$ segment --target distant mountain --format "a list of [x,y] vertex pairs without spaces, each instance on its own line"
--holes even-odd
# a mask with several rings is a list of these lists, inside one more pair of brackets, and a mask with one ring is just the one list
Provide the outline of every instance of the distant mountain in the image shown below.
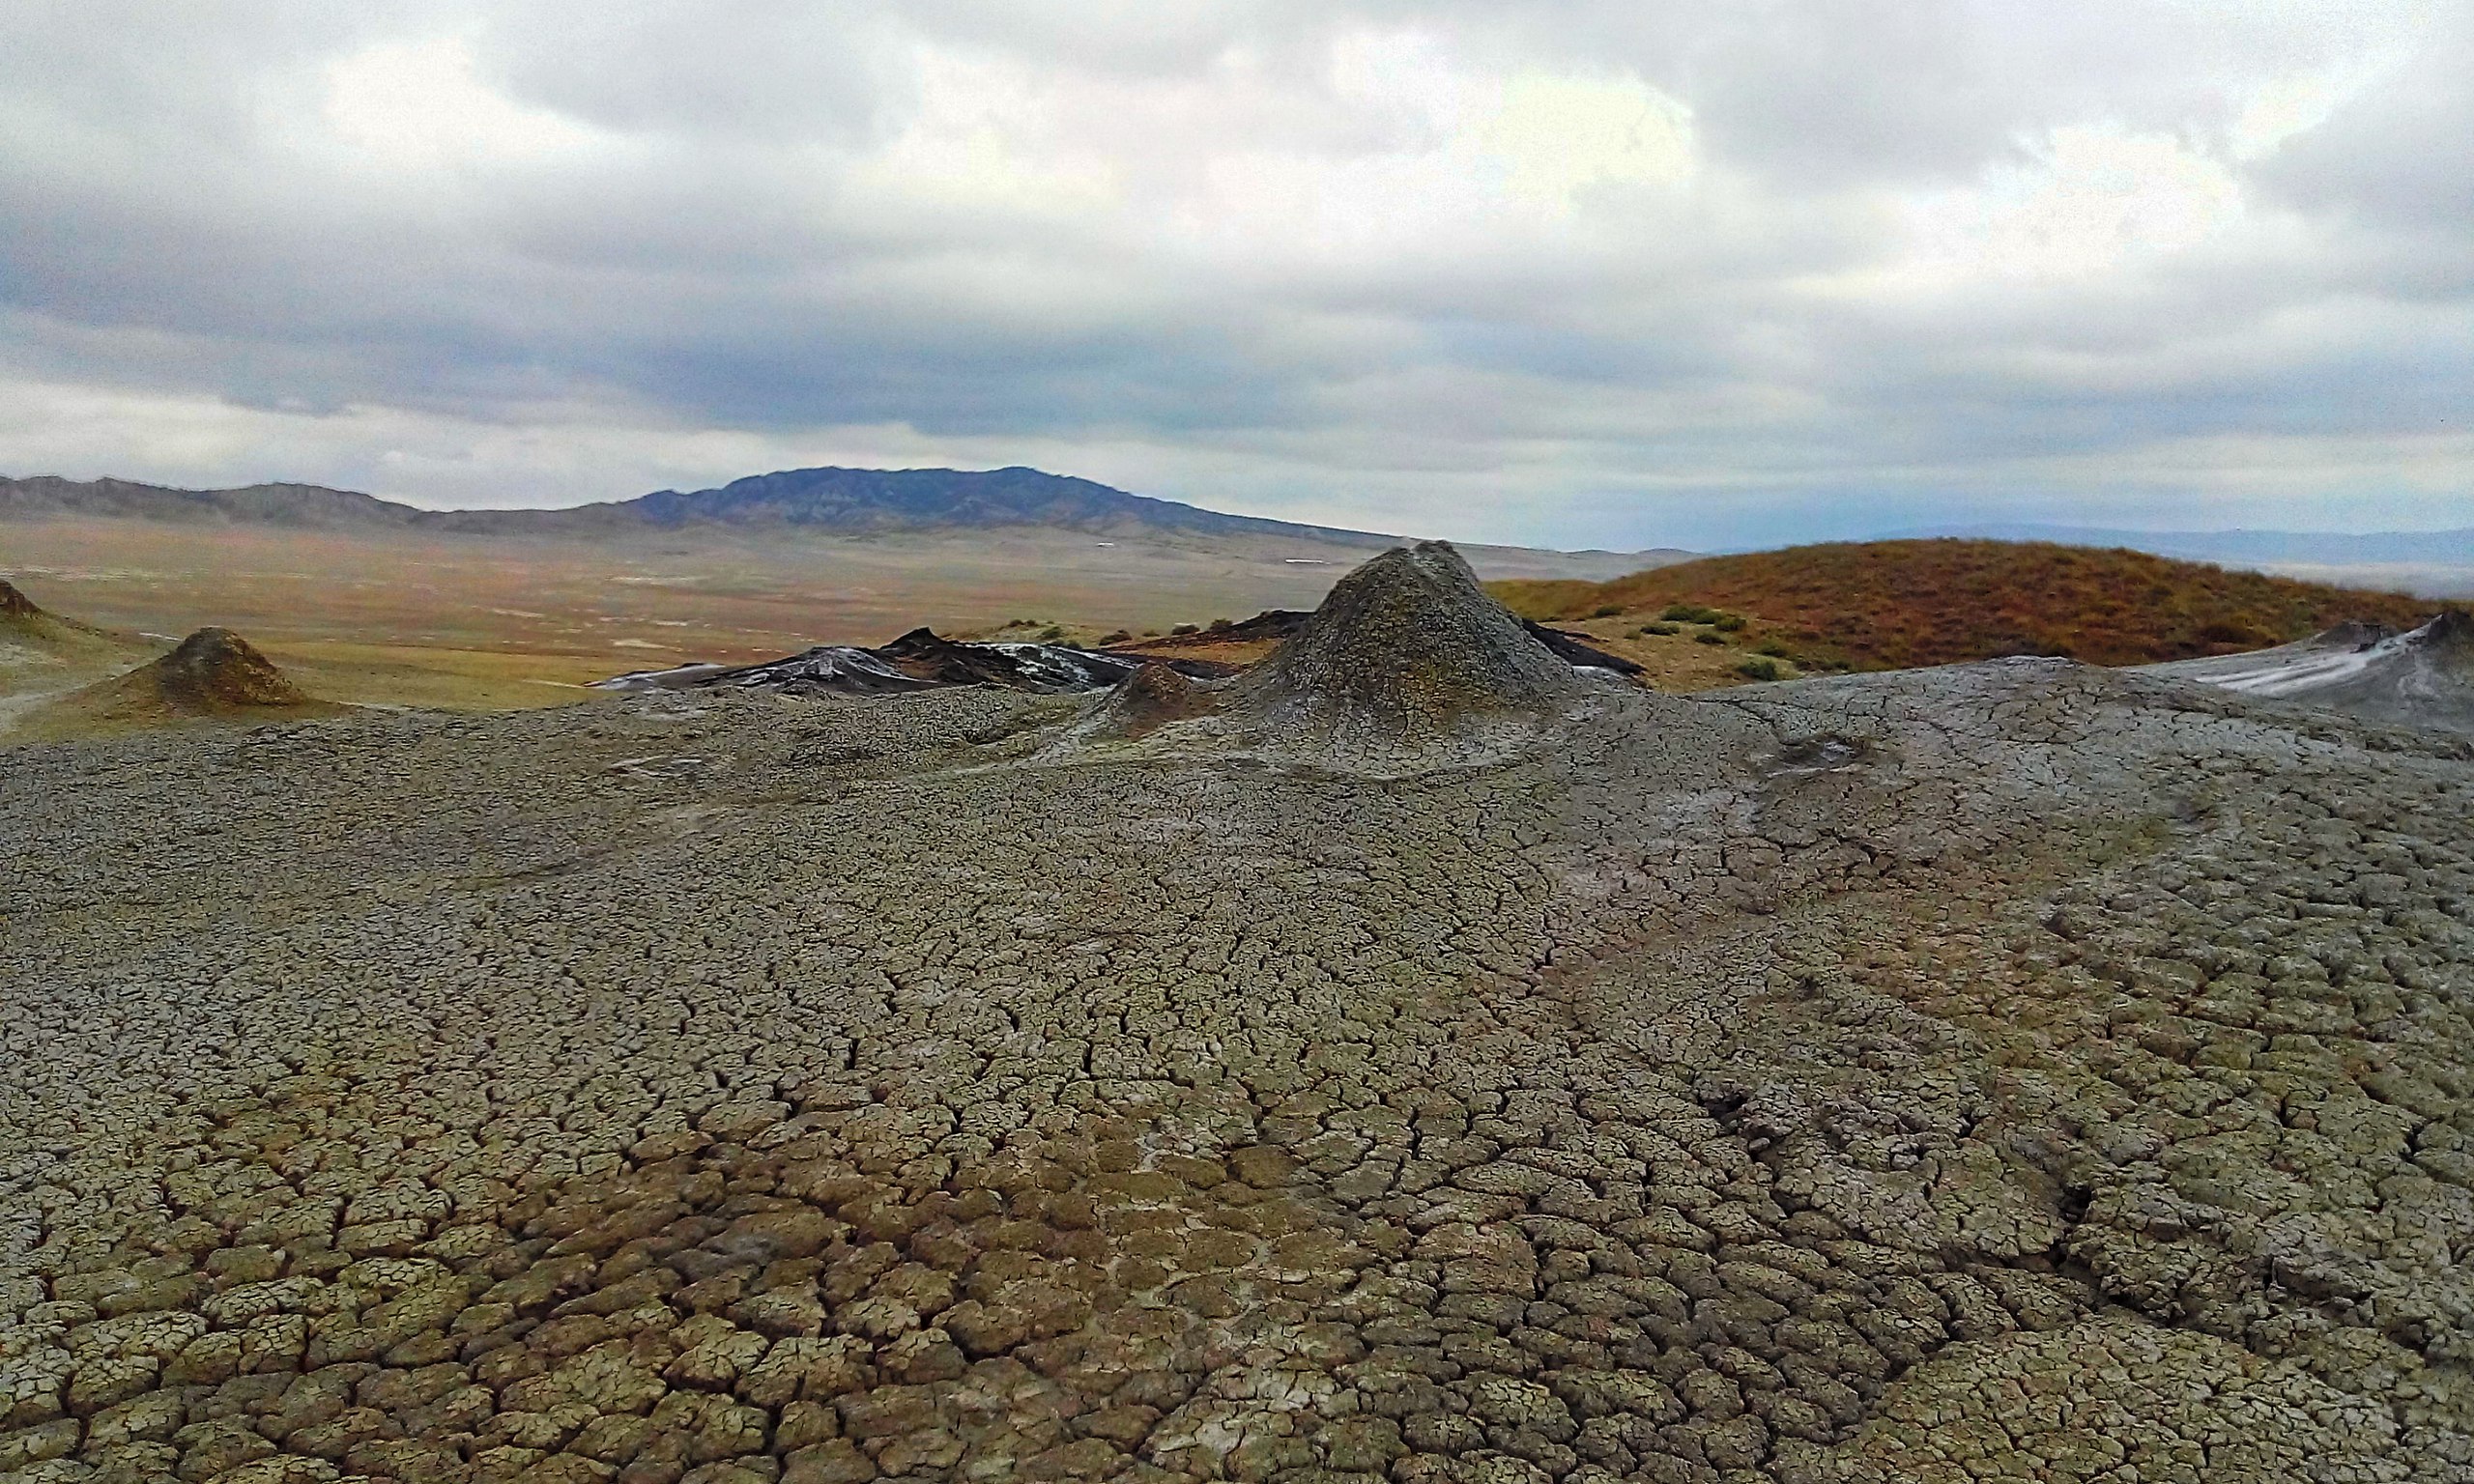
[[[1349,545],[1383,546],[1398,539],[1388,535],[1214,512],[1183,503],[1131,494],[1085,479],[1014,467],[985,472],[943,470],[880,471],[827,468],[785,471],[743,478],[718,488],[687,493],[662,491],[605,508],[664,528],[705,523],[819,526],[843,530],[960,527],[1034,526],[1103,533],[1168,530],[1295,537]],[[587,506],[563,514],[579,514],[606,507]]]
[[2224,563],[2330,566],[2474,564],[2474,527],[2435,531],[2402,531],[2357,534],[2279,530],[2151,531],[2029,524],[1990,524],[1903,530],[1884,539],[1951,537],[2130,549],[2185,559]]
[[[1404,537],[1230,514],[1120,491],[1089,480],[1018,467],[992,471],[810,469],[759,475],[693,493],[665,490],[631,499],[558,509],[426,510],[360,493],[301,484],[272,483],[223,490],[185,490],[107,478],[77,482],[53,475],[0,479],[0,523],[99,517],[180,525],[250,526],[376,536],[402,533],[590,541],[661,533],[837,538],[907,531],[1062,530],[1114,540],[1221,547],[1222,554],[1343,570]],[[1600,580],[1687,557],[1688,553],[1668,549],[1625,553],[1470,545],[1463,551],[1488,577]]]
[[410,528],[429,513],[364,494],[302,484],[267,483],[233,489],[199,491],[169,488],[110,478],[80,482],[44,474],[26,478],[0,477],[0,520],[35,520],[69,516],[116,518],[187,524],[260,524],[297,528],[351,530]]
[[792,528],[826,533],[1024,527],[1070,529],[1098,535],[1173,532],[1290,538],[1352,548],[1378,549],[1398,539],[1388,535],[1220,513],[1186,504],[1130,494],[1088,480],[1018,467],[986,471],[940,470],[881,471],[824,468],[767,473],[695,492],[665,490],[631,499],[567,508],[428,511],[359,493],[297,484],[264,484],[226,490],[181,490],[108,478],[80,482],[50,476],[0,480],[0,521],[93,516],[182,523],[246,524],[327,530],[412,530],[467,534],[597,537],[695,527]]

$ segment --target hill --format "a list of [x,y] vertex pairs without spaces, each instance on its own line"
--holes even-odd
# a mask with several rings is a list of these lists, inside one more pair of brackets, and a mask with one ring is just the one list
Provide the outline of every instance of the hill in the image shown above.
[[345,708],[310,696],[245,639],[225,628],[208,627],[192,633],[168,653],[136,668],[50,699],[28,712],[17,728],[24,739],[43,739],[208,720],[269,722],[341,714]]
[[2152,531],[2029,523],[2007,523],[1897,531],[1889,539],[1953,537],[2137,550],[2178,558],[2242,565],[2342,564],[2365,565],[2432,563],[2474,565],[2474,527],[2436,530],[2366,532],[2362,533],[2244,528],[2209,530]]
[[2436,530],[2356,533],[2270,529],[2155,531],[2031,524],[1986,524],[1892,531],[1884,539],[1950,537],[2129,549],[2170,557],[2265,571],[2303,580],[2343,585],[2405,590],[2439,598],[2474,596],[2474,527]]
[[7,580],[0,580],[0,642],[48,650],[64,646],[88,648],[118,643],[118,637],[97,627],[61,616],[43,609]]
[[40,705],[46,699],[140,661],[153,651],[136,636],[121,634],[48,612],[11,583],[0,578],[0,733],[11,730],[18,714]]
[[8,582],[0,578],[0,640],[13,643],[30,643],[46,647],[60,643],[77,643],[81,641],[110,641],[103,630],[45,611]]
[[255,525],[316,530],[375,530],[414,528],[434,513],[364,494],[295,483],[267,483],[221,490],[178,489],[106,477],[84,481],[44,475],[22,478],[0,477],[0,522],[72,518],[105,518],[179,524]]
[[1920,667],[2015,655],[2052,655],[2116,667],[2222,654],[2290,642],[2354,618],[2406,630],[2426,620],[2433,605],[2402,594],[2338,587],[2118,550],[1983,540],[1933,539],[1815,545],[1685,561],[1604,583],[1497,583],[1492,587],[1514,611],[1536,619],[1693,617],[1696,610],[1740,616],[1736,642],[1780,651],[1806,666],[1873,670]]

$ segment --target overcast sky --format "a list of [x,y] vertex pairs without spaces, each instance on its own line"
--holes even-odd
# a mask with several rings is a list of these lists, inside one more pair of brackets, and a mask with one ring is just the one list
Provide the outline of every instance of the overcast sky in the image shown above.
[[2474,525],[2474,4],[2406,0],[1574,0],[1570,3],[726,3],[12,0],[0,33],[0,470],[209,485],[295,478],[439,505],[568,504],[810,464],[1036,466],[1209,506],[1395,530],[1566,545],[1751,545],[1971,521],[2372,529]]

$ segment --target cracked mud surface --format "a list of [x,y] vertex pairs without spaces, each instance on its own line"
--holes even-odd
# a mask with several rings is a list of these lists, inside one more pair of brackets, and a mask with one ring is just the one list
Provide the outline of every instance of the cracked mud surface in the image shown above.
[[0,779],[0,1476],[31,1480],[930,1480],[1661,1481],[2474,1480],[2474,768],[2464,746],[2048,661],[2007,663],[1683,698],[1606,691],[1544,743],[1499,763],[1376,780],[1148,738],[1067,748],[1075,702],[967,690],[869,701],[695,695],[476,720],[413,716],[17,751]]

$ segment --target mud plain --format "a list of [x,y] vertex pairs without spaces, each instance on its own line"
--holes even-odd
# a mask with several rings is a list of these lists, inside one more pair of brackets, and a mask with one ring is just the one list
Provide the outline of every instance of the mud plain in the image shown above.
[[865,701],[702,693],[486,717],[402,715],[14,751],[0,783],[14,848],[0,859],[0,1469],[24,1479],[1167,1480],[2438,1480],[2473,1478],[2474,769],[2465,743],[2057,661],[2007,662],[1679,697],[1596,688],[1519,747],[1472,765],[1384,770],[1168,728],[1130,745],[1078,732],[1087,702],[964,690]]

